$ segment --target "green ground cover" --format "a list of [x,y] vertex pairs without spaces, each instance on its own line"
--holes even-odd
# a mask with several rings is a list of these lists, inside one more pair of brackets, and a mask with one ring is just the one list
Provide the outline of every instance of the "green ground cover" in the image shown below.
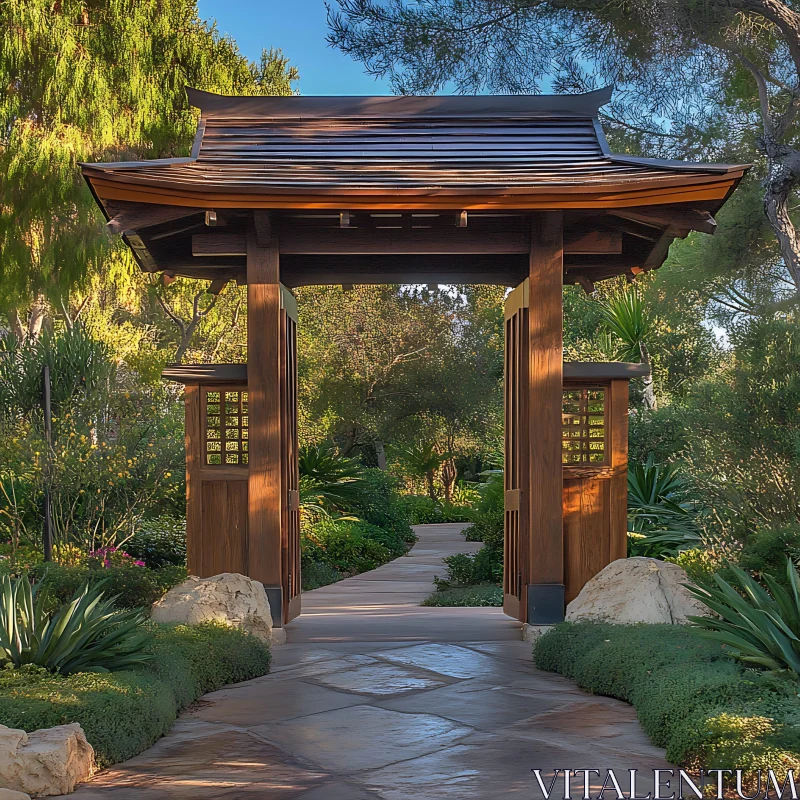
[[503,599],[502,589],[499,585],[492,583],[485,583],[472,586],[454,587],[435,591],[421,603],[422,606],[441,607],[502,607]]
[[558,672],[592,693],[614,697],[633,704],[643,727],[654,744],[665,748],[667,760],[682,766],[712,768],[779,769],[800,768],[800,711],[799,684],[790,678],[763,671],[747,669],[731,659],[721,645],[703,638],[692,628],[667,625],[620,626],[603,623],[562,623],[536,641],[533,651],[537,668]]
[[250,679],[268,673],[270,664],[269,646],[257,639],[235,629],[214,625],[169,627],[152,625],[150,642],[145,648],[153,658],[136,670],[108,673],[78,673],[64,677],[33,666],[0,669],[0,724],[29,731],[74,722],[80,723],[95,750],[99,767],[104,767],[128,759],[150,746],[168,731],[178,714],[197,698],[224,685]]

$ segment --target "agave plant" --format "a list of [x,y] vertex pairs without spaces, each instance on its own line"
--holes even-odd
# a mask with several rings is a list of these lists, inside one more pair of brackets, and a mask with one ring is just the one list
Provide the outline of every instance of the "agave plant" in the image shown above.
[[769,575],[761,575],[769,590],[764,588],[739,566],[731,568],[746,596],[741,594],[718,574],[713,577],[717,586],[698,587],[687,585],[688,589],[719,617],[689,617],[693,625],[700,628],[700,635],[722,643],[729,647],[731,656],[749,665],[756,665],[774,671],[786,671],[794,680],[800,680],[800,592],[800,578],[794,564],[787,558],[787,571],[788,591]]
[[47,612],[47,590],[29,582],[26,575],[14,579],[5,575],[0,583],[0,662],[18,667],[27,664],[41,666],[52,672],[66,675],[77,672],[104,672],[128,669],[149,659],[150,655],[141,651],[148,636],[143,628],[144,616],[140,610],[120,611],[113,607],[115,597],[103,598],[102,583],[91,588],[85,584],[72,599],[52,615]]
[[643,555],[657,557],[676,554],[681,551],[697,545],[701,541],[694,504],[688,500],[689,487],[674,464],[656,465],[651,455],[646,463],[630,466],[628,476],[628,524],[632,555]]

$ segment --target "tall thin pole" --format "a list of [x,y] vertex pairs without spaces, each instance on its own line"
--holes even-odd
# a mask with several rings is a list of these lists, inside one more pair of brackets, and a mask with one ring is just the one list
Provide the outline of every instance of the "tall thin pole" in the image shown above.
[[44,562],[52,561],[53,536],[51,500],[50,485],[51,473],[52,427],[50,366],[44,366],[43,371],[42,399],[43,403],[46,446],[44,477],[44,517],[43,540]]

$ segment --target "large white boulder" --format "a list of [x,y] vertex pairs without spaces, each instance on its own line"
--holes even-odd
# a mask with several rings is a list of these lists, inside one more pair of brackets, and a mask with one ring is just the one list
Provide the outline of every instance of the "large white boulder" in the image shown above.
[[0,725],[0,785],[6,789],[36,797],[55,796],[72,792],[78,782],[87,780],[94,772],[94,752],[79,724],[75,723],[35,731],[29,734],[24,731]]
[[677,565],[651,558],[633,557],[613,561],[585,585],[578,596],[567,605],[566,616],[567,621],[590,620],[601,620],[619,624],[647,623],[687,624],[689,615],[702,616],[709,614],[707,607],[694,597],[683,585],[689,582],[686,572]]
[[265,591],[261,583],[243,575],[234,573],[225,573],[208,578],[190,577],[179,585],[172,588],[153,606],[151,618],[156,623],[167,623],[199,624],[209,622],[217,622],[242,629],[267,642],[273,641],[273,623],[270,608]]
[[31,800],[30,795],[10,789],[0,788],[0,800]]

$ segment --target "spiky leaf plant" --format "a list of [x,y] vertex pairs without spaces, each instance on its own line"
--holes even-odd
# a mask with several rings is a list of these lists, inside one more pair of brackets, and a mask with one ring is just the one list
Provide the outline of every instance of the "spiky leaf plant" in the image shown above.
[[144,616],[140,610],[119,611],[113,607],[115,597],[104,598],[102,583],[91,587],[84,585],[71,600],[53,614],[47,613],[47,591],[29,582],[26,575],[16,578],[3,576],[0,586],[0,662],[18,667],[28,664],[40,666],[52,672],[66,675],[77,672],[106,672],[128,669],[149,659],[143,648],[148,636],[143,628]]
[[800,578],[794,564],[787,558],[787,574],[788,590],[784,588],[772,577],[766,574],[762,576],[767,588],[763,587],[739,566],[731,568],[744,592],[744,596],[718,574],[714,576],[715,586],[699,587],[687,585],[688,589],[719,617],[688,617],[694,626],[701,628],[700,634],[706,638],[721,642],[729,648],[731,656],[747,664],[785,673],[795,680],[800,680]]
[[661,558],[698,545],[701,540],[694,505],[689,499],[689,486],[673,464],[656,465],[651,455],[645,464],[630,465],[628,476],[628,524],[631,555]]

